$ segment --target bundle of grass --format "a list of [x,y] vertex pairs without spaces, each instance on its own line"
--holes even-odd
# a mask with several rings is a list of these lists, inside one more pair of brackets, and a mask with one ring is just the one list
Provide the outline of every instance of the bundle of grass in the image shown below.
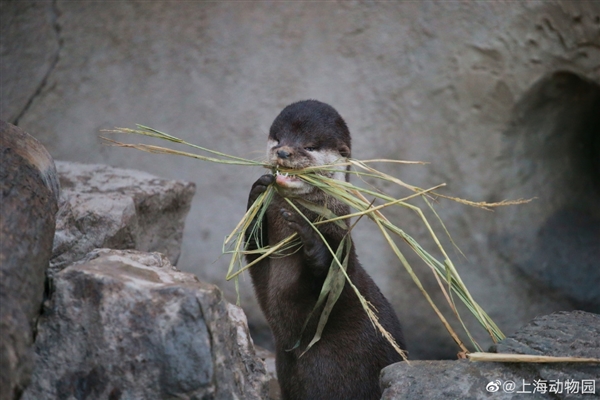
[[[134,148],[153,153],[180,155],[217,163],[268,168],[274,174],[287,174],[316,187],[340,202],[349,206],[353,212],[339,217],[326,207],[303,199],[285,199],[291,207],[305,219],[325,243],[333,259],[316,304],[306,323],[317,310],[322,310],[316,332],[304,351],[308,351],[320,338],[330,313],[346,283],[351,287],[358,297],[371,322],[405,359],[405,354],[379,322],[377,313],[352,282],[346,272],[350,240],[342,240],[338,248],[331,248],[318,230],[319,225],[329,223],[338,224],[350,233],[353,226],[348,226],[350,218],[368,218],[375,224],[388,244],[436,313],[451,336],[464,354],[470,352],[424,288],[409,262],[394,240],[399,239],[407,244],[433,272],[445,297],[476,351],[482,351],[463,322],[455,303],[455,296],[460,299],[488,333],[494,342],[504,338],[502,332],[472,297],[458,273],[421,207],[413,204],[414,200],[421,200],[424,208],[429,209],[442,226],[445,236],[449,234],[432,205],[432,200],[440,197],[472,206],[487,208],[527,202],[522,200],[493,203],[479,203],[442,195],[438,191],[444,184],[425,189],[410,185],[373,167],[373,163],[416,163],[395,160],[381,159],[372,160],[340,159],[330,164],[300,169],[286,169],[260,162],[229,155],[197,146],[165,133],[139,125],[137,129],[118,128],[110,132],[144,135],[190,146],[210,155],[204,155],[144,144],[126,144],[105,139],[116,146]],[[238,289],[237,280],[241,273],[267,257],[282,257],[289,253],[290,249],[297,248],[297,234],[292,235],[271,246],[259,243],[258,249],[250,250],[245,247],[245,236],[249,235],[259,242],[260,223],[252,223],[261,220],[279,187],[272,184],[249,208],[241,220],[224,241],[223,252],[231,255],[231,260],[227,273],[227,280],[233,279]],[[412,237],[385,217],[383,211],[390,207],[401,207],[417,213],[441,254],[441,260],[429,253]],[[329,177],[336,172],[349,173],[362,178],[369,178],[408,189],[412,193],[405,197],[397,199],[376,189],[365,188]],[[303,215],[298,205],[320,216],[313,222]],[[246,254],[254,254],[255,261],[244,266],[243,258]]]

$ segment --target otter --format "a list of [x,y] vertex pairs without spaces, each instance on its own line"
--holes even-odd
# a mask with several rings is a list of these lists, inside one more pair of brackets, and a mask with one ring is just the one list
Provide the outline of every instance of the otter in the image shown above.
[[[262,175],[252,186],[248,201],[248,207],[272,184],[277,185],[277,192],[263,217],[262,228],[258,237],[246,234],[247,249],[257,249],[257,242],[272,245],[296,232],[301,243],[287,255],[263,259],[249,269],[258,301],[275,338],[276,368],[283,399],[287,400],[380,399],[379,373],[384,366],[403,360],[400,356],[372,324],[351,287],[346,283],[327,321],[320,340],[305,353],[304,350],[316,332],[320,311],[314,314],[302,334],[304,323],[315,305],[333,257],[319,235],[282,197],[301,198],[326,206],[337,215],[347,215],[350,211],[348,206],[326,195],[322,191],[295,177],[280,173]],[[346,123],[333,107],[315,100],[306,100],[289,105],[276,117],[269,131],[267,150],[268,161],[274,165],[294,169],[327,164],[351,155],[351,138]],[[400,323],[393,309],[372,279],[362,267],[351,245],[347,273],[360,292],[375,308],[381,325],[391,334],[402,349],[406,349]],[[347,230],[333,223],[319,225],[319,230],[332,249],[337,249]],[[309,210],[297,205],[300,210],[313,222],[318,216]],[[332,177],[348,181],[348,173],[336,172]],[[258,256],[249,254],[246,258],[248,262],[254,261]]]

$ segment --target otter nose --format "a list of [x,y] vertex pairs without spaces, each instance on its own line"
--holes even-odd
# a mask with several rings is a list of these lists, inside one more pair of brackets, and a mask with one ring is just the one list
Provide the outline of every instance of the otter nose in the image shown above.
[[291,154],[291,153],[285,150],[282,149],[277,151],[277,154],[279,158],[284,159],[288,158]]

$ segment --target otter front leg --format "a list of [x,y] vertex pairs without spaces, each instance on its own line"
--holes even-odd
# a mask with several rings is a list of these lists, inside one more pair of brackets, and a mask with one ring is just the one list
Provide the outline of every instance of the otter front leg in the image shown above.
[[[314,228],[310,226],[306,220],[299,214],[290,212],[285,209],[281,209],[280,212],[282,216],[287,222],[290,227],[299,235],[303,245],[303,252],[308,266],[314,275],[318,277],[326,275],[333,259],[332,254]],[[325,235],[324,236],[332,250],[335,252],[341,240],[333,240]]]

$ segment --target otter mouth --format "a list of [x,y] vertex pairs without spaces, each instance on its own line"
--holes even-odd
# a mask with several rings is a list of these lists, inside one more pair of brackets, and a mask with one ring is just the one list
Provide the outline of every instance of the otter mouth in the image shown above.
[[276,183],[280,186],[286,188],[293,189],[302,187],[306,184],[301,179],[294,175],[291,175],[287,172],[283,173],[276,169],[275,173],[276,179]]

